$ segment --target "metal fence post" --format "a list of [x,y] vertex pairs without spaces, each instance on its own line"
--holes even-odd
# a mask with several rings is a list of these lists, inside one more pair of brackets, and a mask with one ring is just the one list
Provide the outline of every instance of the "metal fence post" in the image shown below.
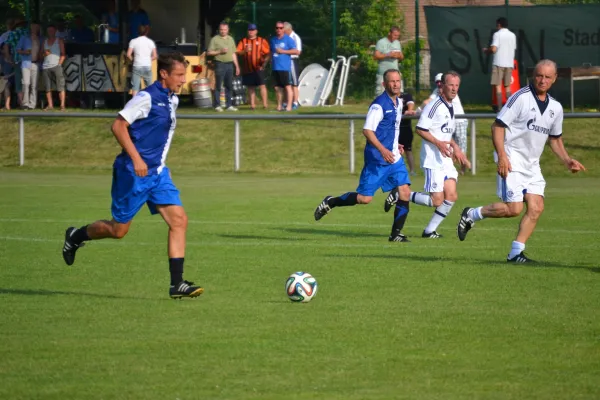
[[471,128],[470,126],[471,138],[471,167],[472,175],[476,175],[476,123],[475,119],[471,119],[470,122]]
[[235,172],[239,171],[240,167],[240,121],[236,119],[234,122],[234,170]]
[[23,117],[19,117],[19,165],[22,166],[24,165],[24,119]]
[[355,174],[355,151],[354,130],[354,120],[351,119],[349,123],[349,170],[351,174]]

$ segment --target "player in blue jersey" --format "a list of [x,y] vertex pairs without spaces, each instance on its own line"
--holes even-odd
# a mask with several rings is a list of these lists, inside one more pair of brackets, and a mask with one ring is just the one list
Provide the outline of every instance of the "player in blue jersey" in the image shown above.
[[169,227],[168,242],[168,252],[171,281],[169,293],[171,298],[194,297],[199,296],[204,289],[183,279],[183,274],[186,240],[187,216],[182,206],[178,190],[172,181],[169,170],[164,163],[176,128],[176,111],[179,101],[176,94],[185,82],[187,61],[181,53],[161,54],[158,59],[158,80],[131,99],[120,112],[112,127],[112,132],[123,150],[117,157],[113,165],[112,198],[112,220],[100,220],[80,228],[69,227],[66,231],[63,252],[63,257],[67,265],[73,265],[76,251],[87,241],[109,238],[120,239],[126,235],[137,212],[146,204],[152,214],[160,214]]
[[401,77],[399,72],[393,68],[384,72],[383,84],[385,91],[374,100],[369,109],[363,131],[367,141],[364,152],[364,165],[356,192],[348,192],[338,197],[326,196],[315,210],[314,217],[317,221],[330,212],[333,207],[351,206],[370,203],[376,191],[380,188],[385,192],[397,189],[399,193],[399,199],[396,204],[393,223],[389,241],[398,242],[406,242],[410,241],[401,232],[404,226],[409,210],[410,182],[408,172],[402,159],[398,143],[400,122],[402,115],[403,103],[399,96],[401,87]]

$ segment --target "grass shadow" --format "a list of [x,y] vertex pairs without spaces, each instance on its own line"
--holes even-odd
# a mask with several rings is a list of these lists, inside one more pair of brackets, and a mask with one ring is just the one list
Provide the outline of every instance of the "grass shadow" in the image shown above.
[[584,265],[570,265],[557,263],[549,261],[539,261],[535,263],[527,264],[518,264],[508,263],[505,261],[485,259],[477,259],[461,257],[430,256],[414,255],[407,254],[391,255],[384,254],[378,255],[371,255],[357,254],[353,255],[343,254],[334,254],[332,255],[325,255],[325,257],[330,257],[343,258],[347,257],[368,258],[372,258],[395,259],[404,260],[408,259],[417,261],[428,262],[438,262],[443,261],[476,263],[481,264],[486,264],[490,266],[499,266],[510,267],[521,266],[533,268],[553,268],[576,269],[580,269],[595,273],[600,273],[600,266]]
[[379,238],[386,237],[386,235],[382,233],[351,232],[346,230],[331,230],[319,228],[271,228],[274,229],[291,233],[301,234],[322,235],[330,236],[351,237],[375,237]]
[[54,296],[58,295],[79,296],[96,298],[113,299],[142,300],[159,300],[155,298],[144,298],[137,296],[136,297],[94,293],[83,292],[61,291],[38,289],[22,289],[0,288],[0,294],[6,294],[30,296]]

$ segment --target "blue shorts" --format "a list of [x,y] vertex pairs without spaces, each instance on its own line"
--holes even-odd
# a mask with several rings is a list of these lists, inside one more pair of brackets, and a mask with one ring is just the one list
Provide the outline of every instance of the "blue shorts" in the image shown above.
[[113,168],[113,177],[111,194],[112,196],[112,204],[111,209],[113,218],[120,223],[128,223],[146,203],[152,215],[158,213],[156,205],[182,205],[179,195],[179,191],[172,182],[168,168],[164,168],[160,174],[156,175],[149,175],[145,177],[139,177],[133,172],[125,168]]
[[383,192],[388,192],[400,186],[406,185],[410,185],[409,175],[404,162],[401,158],[399,161],[393,164],[365,164],[361,173],[359,185],[355,191],[364,196],[373,196],[380,187]]

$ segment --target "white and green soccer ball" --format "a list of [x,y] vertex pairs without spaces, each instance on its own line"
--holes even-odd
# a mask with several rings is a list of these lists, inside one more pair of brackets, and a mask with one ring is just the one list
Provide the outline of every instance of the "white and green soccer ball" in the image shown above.
[[301,302],[305,303],[311,301],[314,296],[316,295],[318,287],[316,279],[310,274],[305,272],[296,272],[291,274],[287,280],[285,287],[288,298],[293,302]]

